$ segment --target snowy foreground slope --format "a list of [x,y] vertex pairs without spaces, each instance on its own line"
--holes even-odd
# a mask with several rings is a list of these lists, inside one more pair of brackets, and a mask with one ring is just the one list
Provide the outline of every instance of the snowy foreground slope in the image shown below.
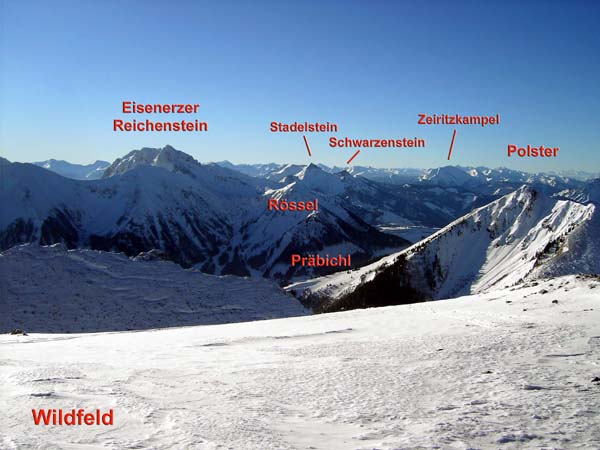
[[33,243],[12,248],[0,254],[0,332],[7,332],[17,327],[28,332],[74,332],[111,331],[236,322],[304,315],[309,313],[296,299],[283,293],[274,283],[261,279],[247,279],[231,276],[206,275],[195,270],[185,270],[171,261],[131,259],[119,254],[88,250],[67,250],[62,246],[40,246]]
[[[508,449],[523,448],[600,449],[600,383],[592,381],[600,375],[600,280],[595,277],[567,276],[522,287],[451,300],[260,322],[105,334],[0,336],[0,382],[1,395],[0,446],[4,449],[122,449],[126,448],[179,449],[425,449]],[[33,426],[31,408],[114,408],[114,427]]]

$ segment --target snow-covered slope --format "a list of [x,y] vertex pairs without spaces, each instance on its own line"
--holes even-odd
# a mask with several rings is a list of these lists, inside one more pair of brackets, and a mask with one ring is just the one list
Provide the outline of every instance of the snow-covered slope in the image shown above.
[[151,255],[144,255],[133,260],[119,254],[87,250],[69,250],[59,245],[52,246],[25,245],[14,247],[0,254],[1,293],[0,312],[0,333],[18,328],[33,332],[47,332],[62,333],[131,330],[190,325],[226,323],[303,315],[308,313],[297,300],[286,294],[271,282],[260,279],[247,279],[230,276],[211,276],[192,270],[185,270],[172,262],[153,259]]
[[33,164],[51,171],[68,178],[83,180],[93,180],[102,178],[105,170],[110,164],[109,162],[97,160],[93,163],[85,165],[75,164],[61,160],[49,159],[49,160],[38,162],[34,162]]
[[571,188],[560,191],[555,196],[558,198],[563,198],[585,203],[590,203],[600,204],[600,178],[590,180],[590,181],[577,188]]
[[295,164],[288,164],[284,166],[273,171],[264,177],[277,182],[284,183],[286,178],[290,176],[294,176],[299,174],[306,166]]
[[[95,448],[292,450],[453,449],[600,449],[600,383],[592,381],[600,376],[600,280],[571,276],[520,288],[445,301],[258,322],[125,333],[58,335],[0,336],[0,368],[2,411],[0,446],[5,449]],[[31,410],[41,408],[114,410],[115,426],[33,426]]]
[[524,279],[546,274],[554,276],[581,272],[600,273],[600,258],[595,251],[598,247],[599,215],[594,205],[554,199],[544,195],[532,188],[524,186],[520,189],[468,214],[424,240],[399,253],[357,270],[293,284],[288,289],[303,298],[311,298],[327,310],[365,306],[373,306],[445,298],[514,285]]

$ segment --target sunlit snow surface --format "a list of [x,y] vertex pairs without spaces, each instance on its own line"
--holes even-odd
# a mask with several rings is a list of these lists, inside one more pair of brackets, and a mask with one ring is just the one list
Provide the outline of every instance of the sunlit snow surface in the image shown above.
[[[291,449],[542,448],[587,449],[600,448],[600,384],[591,381],[600,374],[600,280],[568,276],[513,290],[505,290],[451,300],[323,315],[235,324],[167,329],[154,331],[69,335],[0,336],[0,384],[1,394],[0,447],[4,449],[120,449],[131,448],[175,449]],[[46,427],[33,425],[31,408],[81,408],[115,408],[115,427]]]

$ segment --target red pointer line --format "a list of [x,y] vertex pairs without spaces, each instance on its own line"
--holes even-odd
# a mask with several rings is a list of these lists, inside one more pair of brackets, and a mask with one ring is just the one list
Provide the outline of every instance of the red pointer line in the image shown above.
[[308,153],[309,156],[312,157],[312,155],[309,144],[305,136],[303,136],[304,140]]
[[448,156],[448,160],[450,160],[452,152],[455,139],[456,135],[456,128],[453,133],[453,135],[449,151]]
[[358,150],[347,162],[347,164],[349,164],[357,157],[360,152],[360,150]]

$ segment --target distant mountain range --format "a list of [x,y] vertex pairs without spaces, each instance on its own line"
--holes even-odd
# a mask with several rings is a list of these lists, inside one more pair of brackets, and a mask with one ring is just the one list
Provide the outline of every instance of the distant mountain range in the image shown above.
[[[377,168],[362,166],[331,167],[321,164],[317,164],[321,169],[330,173],[336,173],[346,171],[354,176],[361,176],[365,178],[380,182],[398,184],[407,184],[424,183],[448,186],[463,186],[466,181],[474,186],[503,182],[508,183],[544,182],[549,184],[556,183],[561,184],[579,181],[586,181],[600,177],[600,172],[568,171],[541,173],[532,173],[504,168],[492,169],[485,167],[472,167],[448,166],[432,169],[404,168]],[[228,161],[217,162],[221,166],[236,170],[251,176],[270,178],[290,165],[273,163],[265,164],[234,164]]]
[[80,180],[93,180],[102,178],[105,170],[110,164],[109,162],[99,160],[87,165],[74,164],[61,160],[49,159],[49,160],[38,162],[34,162],[33,164],[59,174],[65,177]]
[[[443,185],[459,184],[467,179],[475,185],[499,182],[525,183],[538,179],[546,179],[550,183],[554,179],[564,182],[585,181],[600,177],[600,172],[592,172],[569,170],[534,174],[502,168],[496,169],[490,169],[486,167],[471,167],[449,166],[433,169],[403,168],[377,168],[362,166],[331,167],[321,164],[316,165],[327,173],[337,173],[345,171],[354,176],[359,176],[376,181],[396,184],[426,182]],[[111,164],[105,161],[99,161],[86,165],[73,164],[62,160],[49,159],[49,160],[32,163],[68,178],[79,179],[98,179],[103,177],[105,171]],[[272,178],[289,166],[302,167],[301,165],[295,165],[271,163],[259,164],[234,164],[228,161],[221,161],[216,164],[226,168],[240,172],[253,177]],[[463,173],[472,178],[464,178]]]
[[[470,168],[450,166],[427,170],[415,169],[331,168],[321,165],[268,164],[234,165],[228,162],[201,164],[189,155],[168,146],[135,150],[109,164],[99,161],[87,167],[53,160],[33,165],[0,161],[0,202],[0,250],[24,243],[64,244],[69,248],[85,248],[120,252],[133,256],[155,249],[184,267],[193,267],[210,274],[267,277],[286,284],[327,274],[334,269],[290,266],[291,254],[350,254],[355,268],[410,246],[401,231],[388,234],[389,230],[417,227],[433,231],[526,186],[550,202],[566,201],[583,205],[596,202],[599,180],[584,181],[554,174],[532,174],[506,169]],[[295,201],[319,200],[319,211],[267,211],[268,199]],[[433,297],[460,290],[454,286],[423,294]],[[51,172],[61,172],[70,179]]]

